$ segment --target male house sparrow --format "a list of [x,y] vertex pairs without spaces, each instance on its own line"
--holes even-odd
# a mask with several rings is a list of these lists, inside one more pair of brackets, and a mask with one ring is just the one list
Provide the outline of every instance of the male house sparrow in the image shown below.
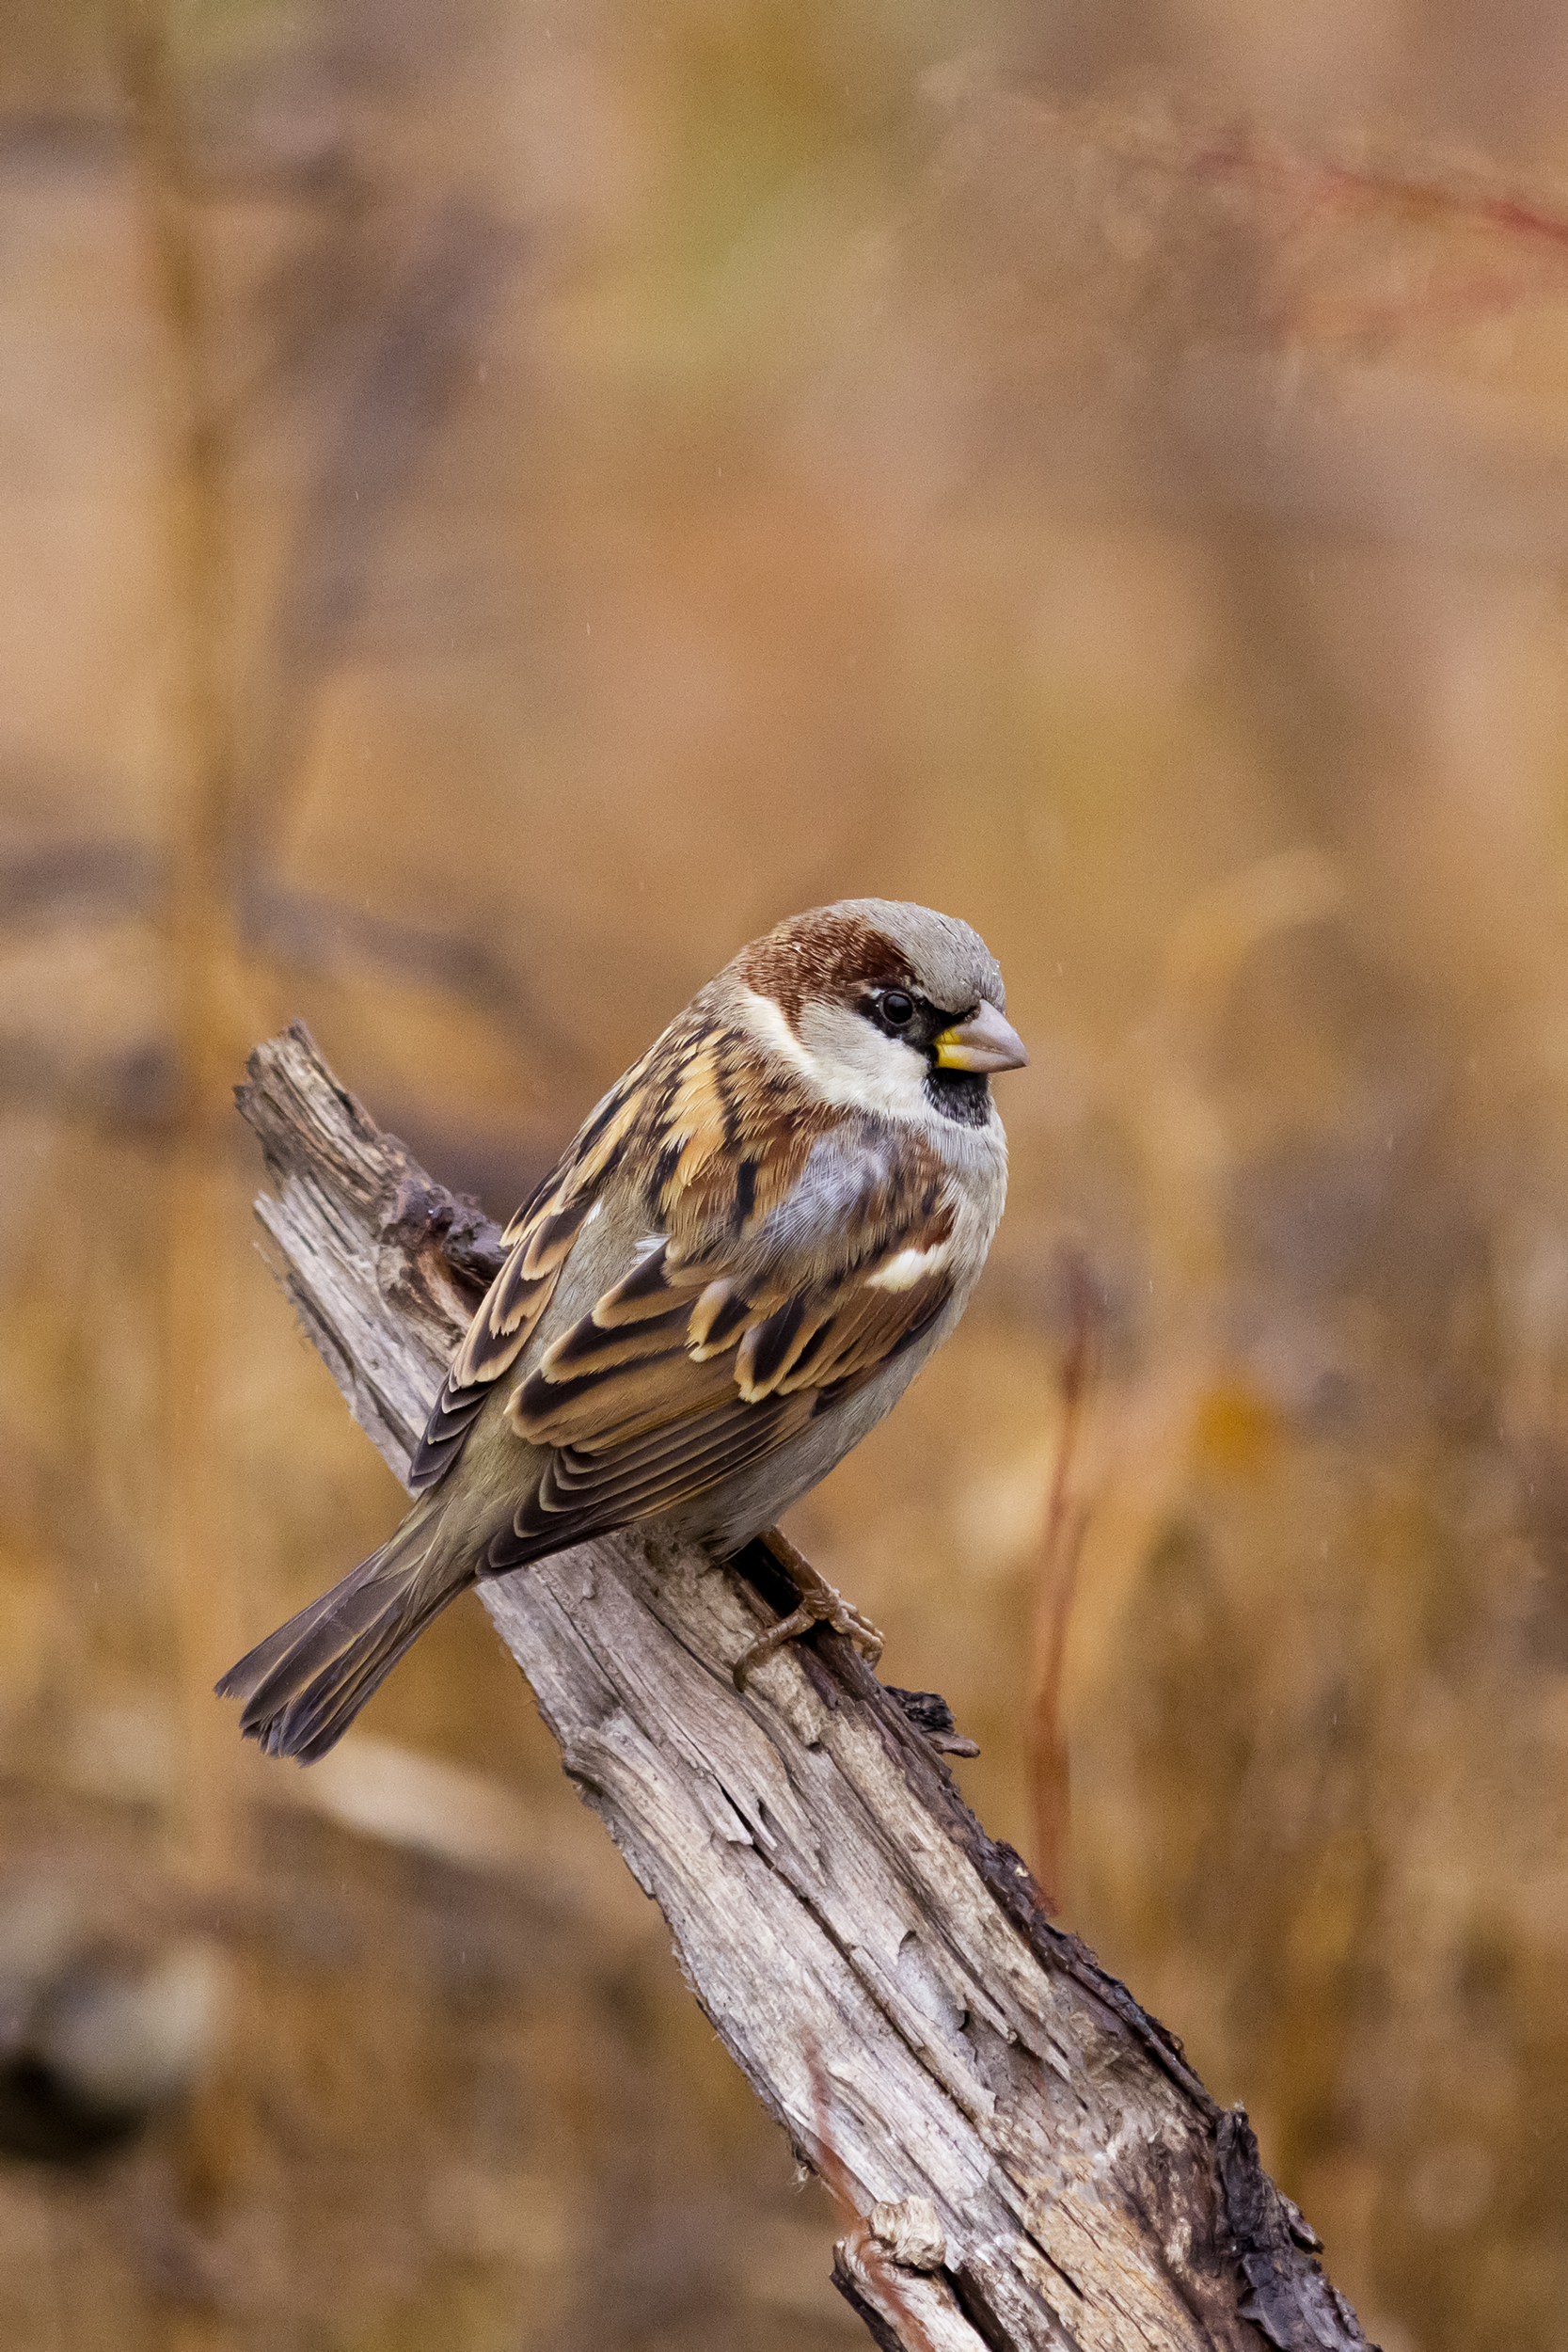
[[503,1236],[511,1248],[449,1370],[409,1474],[420,1498],[388,1543],[241,1660],[216,1687],[243,1703],[241,1729],[271,1753],[311,1761],[326,1753],[423,1626],[466,1587],[633,1521],[657,1519],[728,1556],[761,1531],[801,1591],[801,1607],[748,1651],[735,1674],[824,1616],[879,1652],[880,1637],[804,1565],[771,1524],[881,1419],[963,1312],[1004,1205],[1007,1155],[988,1077],[1028,1059],[1006,1019],[1000,968],[967,924],[912,904],[859,898],[796,916],[739,952],[603,1099]]

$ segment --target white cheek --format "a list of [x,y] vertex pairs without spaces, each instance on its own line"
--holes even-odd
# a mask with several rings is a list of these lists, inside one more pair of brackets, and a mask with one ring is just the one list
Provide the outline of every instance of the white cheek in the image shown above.
[[897,1120],[927,1120],[931,1114],[925,1096],[926,1058],[910,1046],[874,1027],[865,1017],[844,1007],[812,1004],[801,1009],[800,1040],[809,1060],[811,1081],[820,1096],[829,1102],[871,1110]]

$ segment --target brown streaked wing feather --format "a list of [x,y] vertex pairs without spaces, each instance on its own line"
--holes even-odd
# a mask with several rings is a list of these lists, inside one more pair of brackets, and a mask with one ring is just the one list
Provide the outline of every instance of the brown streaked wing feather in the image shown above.
[[649,1143],[648,1202],[652,1222],[692,1254],[705,1254],[753,1228],[782,1202],[801,1173],[814,1142],[837,1116],[830,1107],[810,1098],[791,1073],[764,1065],[753,1042],[720,1018],[703,1017],[672,1044]]
[[952,1297],[952,1285],[945,1274],[937,1274],[898,1292],[871,1291],[861,1283],[858,1295],[845,1301],[839,1311],[817,1324],[805,1347],[796,1351],[777,1378],[780,1391],[787,1394],[804,1386],[823,1392],[863,1383],[919,1339],[938,1318]]
[[552,1345],[509,1400],[506,1418],[521,1437],[556,1451],[538,1492],[519,1507],[511,1534],[491,1547],[489,1566],[515,1565],[612,1526],[673,1509],[769,1454],[803,1428],[821,1405],[862,1385],[925,1332],[949,1301],[952,1287],[941,1272],[899,1289],[880,1289],[869,1280],[897,1250],[899,1237],[839,1279],[793,1294],[775,1287],[738,1302],[732,1284],[716,1302],[712,1266],[684,1259],[674,1245],[662,1245]]
[[812,1396],[769,1397],[757,1406],[745,1405],[732,1388],[727,1403],[659,1428],[657,1445],[589,1454],[569,1447],[555,1454],[538,1492],[520,1504],[511,1528],[492,1541],[485,1557],[486,1571],[499,1574],[610,1529],[670,1511],[713,1487],[731,1471],[748,1466],[778,1449],[809,1422],[816,1401]]
[[[533,1224],[527,1225],[477,1311],[444,1381],[409,1469],[408,1485],[417,1493],[436,1484],[456,1458],[496,1380],[510,1367],[533,1332],[549,1301],[567,1253],[590,1204],[586,1198],[573,1217],[551,1202]],[[528,1269],[541,1225],[550,1229],[551,1241],[535,1272]]]
[[634,1439],[640,1440],[736,1395],[733,1363],[719,1358],[698,1365],[678,1343],[632,1366],[618,1362],[603,1370],[592,1367],[565,1381],[534,1387],[539,1375],[531,1375],[508,1402],[506,1415],[510,1426],[531,1443],[553,1447],[572,1445],[590,1453],[610,1452]]
[[568,1254],[630,1135],[648,1106],[643,1080],[652,1057],[645,1057],[597,1106],[554,1169],[505,1229],[510,1253],[475,1314],[445,1378],[410,1466],[408,1483],[417,1493],[436,1485],[457,1459],[493,1386],[527,1345],[547,1308]]
[[[707,1232],[721,1221],[736,1231],[741,1198],[749,1214],[768,1205],[780,1184],[791,1181],[810,1139],[799,1103],[790,1104],[794,1121],[773,1102],[774,1125],[791,1140],[767,1200],[755,1200],[755,1173],[734,1162],[728,1145],[747,1125],[739,1112],[738,1058],[751,1050],[739,1037],[714,1023],[699,998],[598,1104],[550,1175],[505,1229],[511,1253],[481,1305],[453,1359],[410,1467],[409,1483],[417,1492],[435,1485],[457,1459],[492,1388],[528,1345],[549,1304],[566,1257],[605,1184],[624,1165],[645,1168],[648,1216],[691,1233]],[[667,1312],[668,1300],[638,1304],[634,1271],[622,1290],[622,1320],[634,1323]],[[628,1363],[647,1355],[654,1341],[641,1338],[623,1351]]]

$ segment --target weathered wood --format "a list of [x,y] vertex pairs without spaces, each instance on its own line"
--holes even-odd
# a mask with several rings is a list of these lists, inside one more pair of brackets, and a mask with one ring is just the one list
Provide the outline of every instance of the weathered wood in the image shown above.
[[[691,1546],[647,1533],[597,1540],[484,1588],[491,1617],[530,1680],[571,1776],[669,1922],[689,1983],[727,2046],[797,2148],[863,2217],[839,2246],[834,2276],[879,2344],[911,2352],[1022,2352],[1022,2347],[1282,2347],[1284,2352],[1348,2352],[1365,2342],[1354,2314],[1312,2257],[1318,2241],[1262,2172],[1244,2113],[1218,2110],[1164,2029],[1042,1912],[1026,1867],[969,1814],[917,1707],[907,1712],[844,1640],[825,1630],[766,1664],[737,1695],[729,1670],[784,1594],[758,1547],[723,1568]],[[336,1083],[297,1025],[253,1054],[239,1106],[260,1136],[276,1190],[257,1203],[289,1295],[359,1422],[401,1476],[454,1341],[499,1254],[498,1230],[433,1183]]]

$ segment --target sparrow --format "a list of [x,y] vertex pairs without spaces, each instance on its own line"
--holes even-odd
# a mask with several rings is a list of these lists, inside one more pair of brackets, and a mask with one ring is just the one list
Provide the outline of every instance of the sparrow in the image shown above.
[[780,1644],[823,1620],[850,1634],[876,1662],[881,1638],[782,1537],[772,1523],[879,1422],[961,1317],[1005,1205],[1007,1149],[989,1081],[1028,1058],[1006,1013],[1000,967],[968,924],[912,903],[849,898],[788,919],[736,955],[597,1104],[502,1237],[509,1250],[448,1370],[408,1476],[419,1500],[388,1543],[241,1660],[215,1687],[242,1703],[241,1731],[270,1754],[314,1761],[328,1751],[414,1639],[461,1591],[611,1530],[655,1520],[726,1558],[760,1534],[795,1583],[801,1605],[751,1646],[734,1669],[736,1684]]

